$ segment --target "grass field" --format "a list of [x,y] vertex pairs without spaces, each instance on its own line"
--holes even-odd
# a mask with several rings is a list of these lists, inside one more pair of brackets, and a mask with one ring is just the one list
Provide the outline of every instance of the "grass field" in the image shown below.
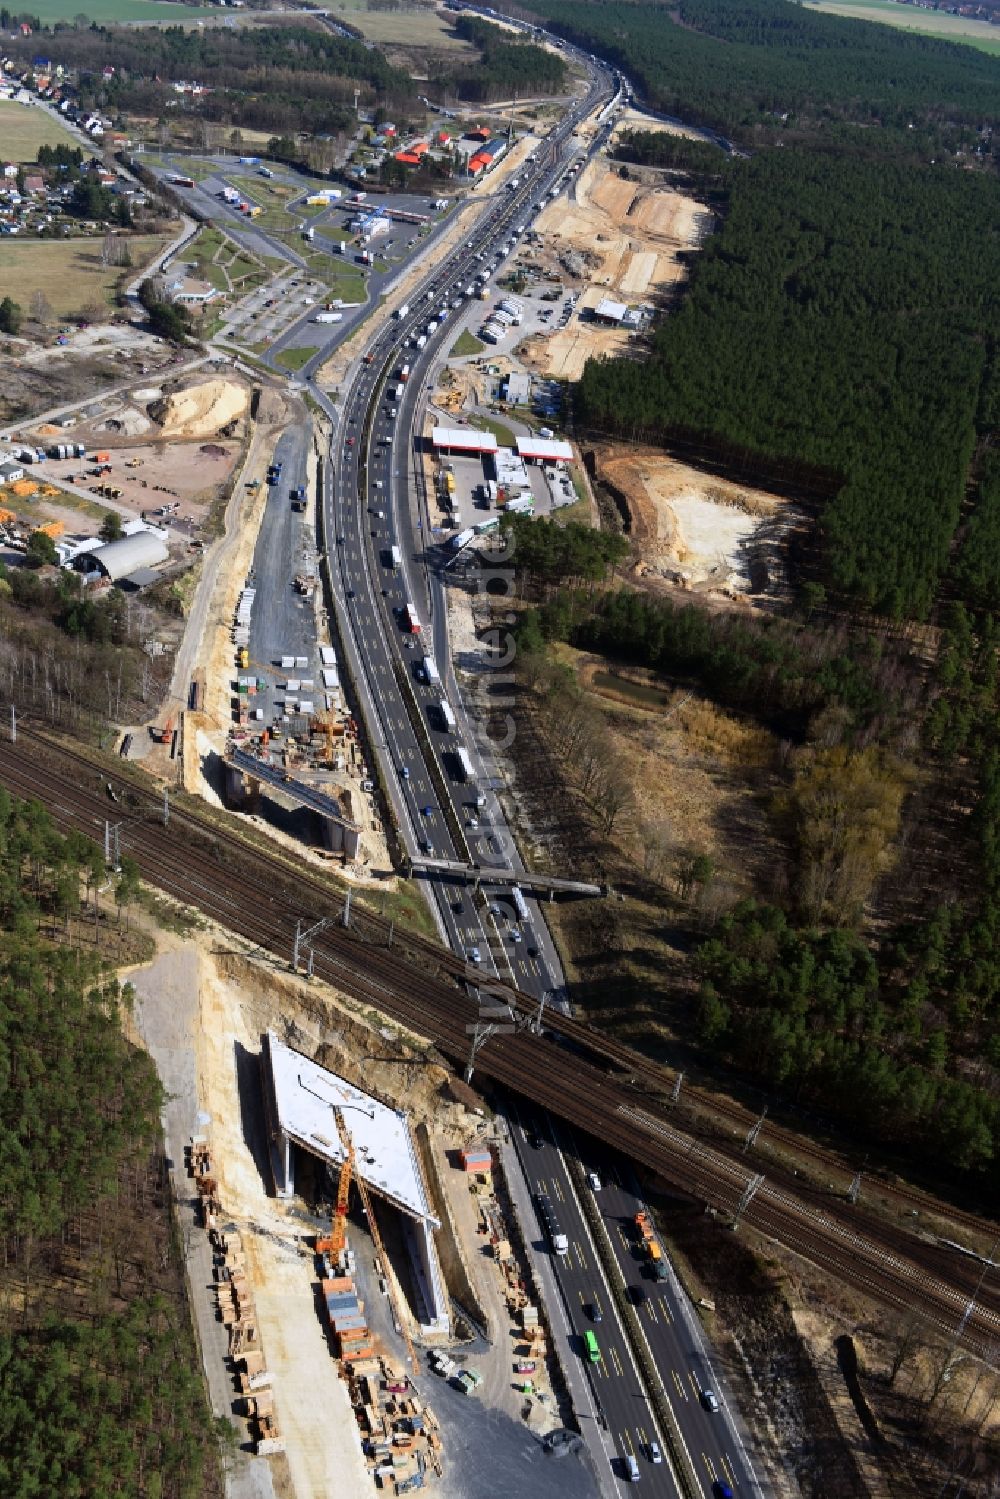
[[184,260],[195,265],[195,275],[210,282],[218,291],[227,292],[231,289],[241,294],[256,284],[262,284],[267,278],[267,272],[258,266],[232,241],[225,238],[217,228],[205,226],[184,253]]
[[315,347],[293,347],[283,351],[275,356],[275,363],[290,371],[299,371],[319,350]]
[[466,329],[461,332],[450,352],[451,357],[461,357],[480,353],[485,345]]
[[[0,300],[8,294],[27,311],[34,291],[42,291],[56,315],[64,316],[76,313],[89,304],[101,300],[111,306],[121,268],[102,266],[101,261],[102,238],[96,236],[83,240],[53,241],[36,240],[20,241],[5,237],[0,243]],[[129,240],[134,268],[125,273],[129,280],[169,242],[171,235],[160,237],[137,237]]]
[[5,161],[24,163],[36,161],[39,147],[43,145],[78,144],[73,136],[44,110],[38,107],[19,104],[0,100],[0,150]]
[[811,8],[846,18],[873,21],[941,39],[972,46],[993,55],[1000,55],[1000,29],[986,22],[941,12],[933,12],[898,3],[894,0],[806,0]]
[[173,22],[177,24],[190,24],[200,18],[218,19],[219,11],[212,9],[199,9],[163,0],[33,0],[31,11],[44,25],[57,22],[70,23],[78,15],[86,15],[89,22],[154,23]]
[[469,418],[469,425],[483,431],[488,431],[492,433],[500,446],[513,448],[515,444],[515,435],[511,428],[492,417],[477,413]]
[[369,11],[365,4],[345,3],[345,0],[335,0],[335,8],[371,42],[417,48],[430,48],[464,54],[471,58],[477,55],[474,48],[454,35],[444,20],[431,5],[402,5],[398,11]]

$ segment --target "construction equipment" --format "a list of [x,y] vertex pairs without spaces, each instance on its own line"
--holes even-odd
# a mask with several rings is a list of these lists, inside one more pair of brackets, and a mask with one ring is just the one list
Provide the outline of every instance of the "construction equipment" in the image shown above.
[[[331,1225],[331,1234],[329,1240],[317,1240],[316,1248],[320,1254],[327,1253],[334,1263],[343,1251],[346,1238],[346,1218],[350,1185],[352,1180],[356,1182],[363,1209],[375,1249],[377,1259],[383,1267],[388,1267],[388,1260],[381,1238],[366,1183],[356,1169],[356,1158],[352,1139],[341,1109],[333,1105],[334,1119],[345,1154],[340,1170],[337,1198]],[[397,1322],[405,1342],[411,1366],[415,1372],[419,1369],[417,1355],[408,1331],[404,1310],[398,1303],[396,1289],[392,1278],[386,1273],[385,1278],[389,1288]]]
[[345,1157],[340,1169],[336,1202],[331,1222],[330,1236],[326,1239],[317,1239],[316,1247],[318,1254],[327,1254],[335,1266],[343,1252],[346,1240],[346,1219],[350,1187],[355,1172],[355,1154],[352,1140],[343,1122],[341,1111],[334,1109],[335,1118],[345,1152]]
[[168,717],[162,729],[157,731],[155,738],[156,742],[163,744],[171,744],[174,728],[175,714],[171,713]]

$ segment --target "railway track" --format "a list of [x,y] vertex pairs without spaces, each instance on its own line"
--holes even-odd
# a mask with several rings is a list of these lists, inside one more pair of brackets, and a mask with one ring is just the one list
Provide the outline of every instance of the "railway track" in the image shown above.
[[[744,1221],[860,1289],[895,1307],[919,1314],[945,1334],[958,1335],[971,1350],[986,1355],[1000,1343],[1000,1289],[985,1283],[969,1312],[981,1266],[921,1242],[902,1229],[861,1219],[775,1179],[763,1183],[744,1214]],[[478,1057],[477,1070],[505,1087],[522,1094],[725,1213],[733,1213],[753,1172],[745,1161],[685,1133],[637,1103],[636,1094],[600,1066],[550,1040],[522,1034],[494,1038]],[[331,914],[331,892],[305,875],[301,880],[188,812],[172,810],[169,828],[158,821],[160,802],[140,788],[133,804],[119,807],[123,847],[147,881],[278,957],[290,957],[297,918]],[[473,1011],[462,965],[429,944],[423,944],[435,958],[434,970],[405,960],[399,953],[333,923],[314,938],[315,973],[345,993],[388,1014],[434,1042],[454,1062],[466,1061]],[[0,746],[0,781],[17,796],[45,801],[60,828],[73,827],[100,841],[110,806],[101,786],[108,774],[97,763],[19,727],[19,744]],[[591,1050],[599,1044],[580,1027]]]
[[[617,1066],[641,1088],[661,1097],[670,1095],[678,1077],[676,1070],[641,1055],[625,1042],[595,1031],[585,1023],[549,1011],[549,1027],[588,1052],[598,1066]],[[678,1116],[685,1118],[687,1131],[702,1136],[725,1154],[740,1150],[712,1127],[716,1120],[739,1137],[744,1137],[757,1116],[740,1103],[686,1082]],[[372,942],[387,945],[393,941],[431,971],[460,983],[466,974],[463,962],[448,949],[412,933],[401,935],[393,922],[367,910],[354,918]],[[887,1208],[902,1217],[915,1211],[924,1216],[942,1215],[991,1243],[996,1236],[996,1222],[951,1206],[945,1210],[928,1194],[902,1184],[875,1178],[878,1194]],[[792,1158],[812,1161],[817,1174],[847,1190],[856,1168],[835,1151],[815,1144],[770,1118],[766,1127],[766,1139]],[[24,727],[40,751],[56,751],[63,762],[73,761],[84,774],[104,775],[103,767],[81,752],[53,743],[44,735]],[[304,907],[309,895],[322,906],[331,900],[330,888],[305,869],[295,873],[294,887]],[[212,826],[209,833],[239,861],[254,857],[249,845],[240,836]],[[129,782],[151,815],[159,812],[160,802],[145,787]],[[204,836],[206,821],[177,809],[172,814],[179,825],[189,825]],[[784,1173],[788,1184],[803,1189],[792,1168],[782,1168],[779,1161],[777,1170]],[[519,1008],[526,1013],[536,1004],[529,996],[517,996]]]

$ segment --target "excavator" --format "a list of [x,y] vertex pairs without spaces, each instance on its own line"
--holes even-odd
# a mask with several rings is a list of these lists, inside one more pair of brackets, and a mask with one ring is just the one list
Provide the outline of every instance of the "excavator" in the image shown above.
[[341,1165],[335,1206],[332,1214],[330,1235],[326,1238],[317,1238],[316,1249],[319,1254],[328,1256],[335,1268],[344,1250],[346,1242],[346,1222],[351,1182],[356,1182],[359,1194],[378,1260],[382,1266],[392,1299],[397,1323],[402,1333],[411,1366],[416,1373],[419,1367],[416,1352],[408,1331],[406,1318],[398,1301],[394,1281],[388,1273],[388,1262],[366,1184],[357,1170],[355,1149],[341,1109],[333,1105],[333,1111],[336,1125],[344,1152],[344,1159]]

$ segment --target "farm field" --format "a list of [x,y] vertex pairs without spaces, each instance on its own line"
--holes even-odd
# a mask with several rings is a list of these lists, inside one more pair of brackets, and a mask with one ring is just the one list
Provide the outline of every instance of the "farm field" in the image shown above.
[[5,161],[24,163],[36,161],[39,147],[43,145],[77,144],[75,138],[45,110],[39,107],[0,100],[0,140]]
[[[0,299],[10,294],[27,311],[33,293],[42,291],[56,315],[63,317],[76,313],[90,304],[101,300],[111,306],[121,268],[101,265],[102,238],[95,237],[64,241],[14,240],[6,236],[0,244]],[[129,240],[134,267],[125,273],[130,280],[164,248],[171,238],[167,236],[137,237]]]
[[397,45],[416,48],[432,48],[438,51],[445,50],[473,58],[476,50],[454,35],[448,26],[445,18],[430,5],[403,5],[396,11],[370,11],[364,3],[345,3],[341,0],[335,8],[369,40],[382,44]]
[[866,20],[897,27],[941,39],[973,46],[991,54],[1000,55],[1000,28],[987,22],[940,12],[934,12],[898,3],[894,0],[806,0],[810,8],[851,19]]
[[159,23],[190,24],[200,18],[218,19],[218,10],[193,8],[166,0],[84,0],[39,0],[31,6],[31,13],[44,24],[69,23],[78,15],[86,15],[89,22],[132,23]]

